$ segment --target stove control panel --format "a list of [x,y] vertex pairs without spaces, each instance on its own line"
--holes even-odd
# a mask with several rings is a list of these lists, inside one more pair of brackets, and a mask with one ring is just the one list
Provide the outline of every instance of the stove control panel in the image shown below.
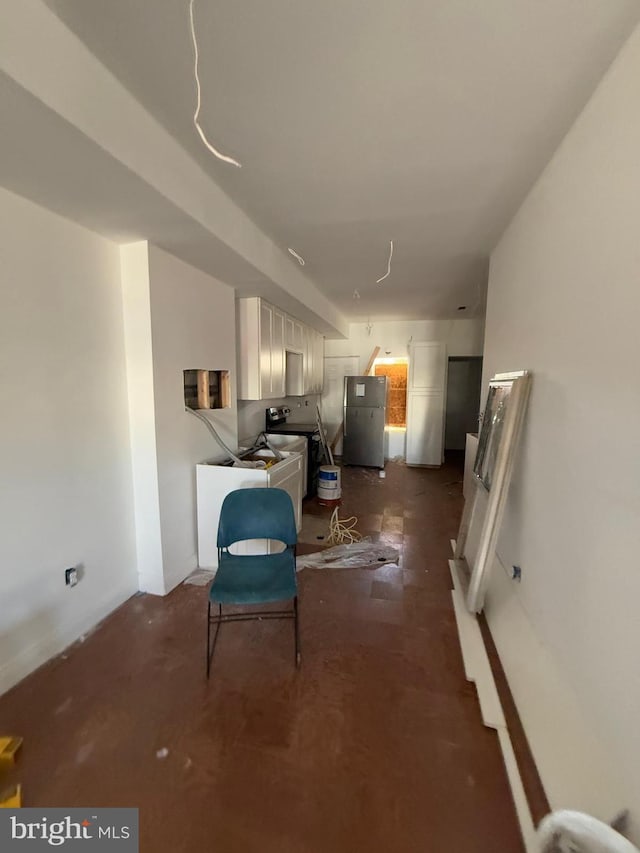
[[278,407],[270,407],[266,409],[266,421],[267,427],[270,425],[275,425],[285,423],[287,418],[291,413],[290,407],[285,406]]

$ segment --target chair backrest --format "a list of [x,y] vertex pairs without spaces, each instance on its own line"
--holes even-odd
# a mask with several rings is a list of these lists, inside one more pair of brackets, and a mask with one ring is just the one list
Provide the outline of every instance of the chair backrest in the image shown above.
[[297,543],[297,535],[293,505],[289,493],[277,488],[245,488],[232,491],[224,499],[221,510],[218,531],[217,548],[227,548],[235,542],[252,539],[267,539],[280,541],[289,547]]

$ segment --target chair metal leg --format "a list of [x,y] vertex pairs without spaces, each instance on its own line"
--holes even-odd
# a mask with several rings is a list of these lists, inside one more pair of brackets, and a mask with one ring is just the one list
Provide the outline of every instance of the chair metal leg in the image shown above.
[[293,598],[294,618],[295,646],[295,662],[296,668],[299,668],[301,663],[300,641],[299,634],[298,607],[298,601],[297,596]]
[[218,617],[216,620],[216,628],[212,644],[210,640],[211,623],[211,601],[208,604],[208,619],[207,642],[207,679],[209,679],[210,673],[211,663],[220,627],[222,614],[222,606],[220,602],[219,609]]
[[[229,614],[223,617],[222,610],[222,604],[219,604],[218,616],[211,619],[211,601],[208,602],[207,617],[207,655],[206,670],[207,680],[210,676],[211,664],[220,628],[222,621],[245,621],[249,619],[285,619],[293,617],[294,625],[295,653],[295,664],[297,669],[301,666],[301,659],[299,625],[298,600],[296,595],[293,600],[293,614],[290,610],[280,611],[259,612],[254,615],[242,614]],[[217,627],[211,640],[211,627],[213,623]]]

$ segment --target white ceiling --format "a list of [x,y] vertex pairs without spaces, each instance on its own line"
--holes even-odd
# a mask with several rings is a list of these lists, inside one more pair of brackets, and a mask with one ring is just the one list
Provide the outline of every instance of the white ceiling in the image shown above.
[[[263,230],[283,248],[291,246],[306,259],[305,273],[352,320],[470,316],[482,313],[489,253],[510,218],[640,17],[638,0],[271,0],[195,0],[194,11],[199,44],[202,97],[201,123],[214,144],[243,163],[242,170],[219,163],[202,145],[192,124],[195,95],[187,0],[46,0],[67,25]],[[374,283],[386,270],[390,238],[396,243],[391,275],[381,286]]]

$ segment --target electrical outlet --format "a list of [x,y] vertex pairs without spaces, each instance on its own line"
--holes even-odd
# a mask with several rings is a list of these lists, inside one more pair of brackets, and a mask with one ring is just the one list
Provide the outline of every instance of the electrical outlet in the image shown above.
[[73,587],[78,583],[78,573],[76,567],[72,567],[65,570],[65,585]]

